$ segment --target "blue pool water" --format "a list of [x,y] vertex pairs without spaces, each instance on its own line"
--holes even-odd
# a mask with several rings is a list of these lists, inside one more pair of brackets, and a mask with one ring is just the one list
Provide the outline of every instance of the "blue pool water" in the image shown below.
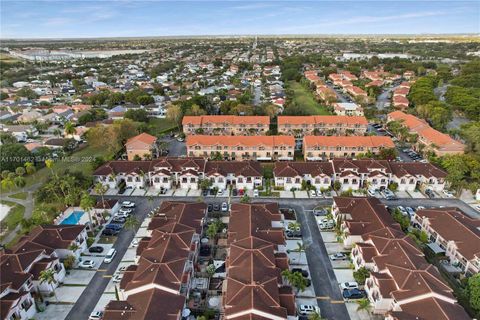
[[74,224],[78,224],[81,218],[84,214],[84,211],[73,211],[71,214],[60,223],[61,225]]

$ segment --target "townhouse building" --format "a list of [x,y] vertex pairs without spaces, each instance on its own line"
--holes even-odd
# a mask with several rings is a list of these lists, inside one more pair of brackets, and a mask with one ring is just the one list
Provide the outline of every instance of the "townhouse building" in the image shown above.
[[443,250],[445,255],[449,260],[451,264],[461,269],[463,273],[469,276],[480,273],[480,220],[471,218],[458,208],[433,208],[429,209],[418,210],[415,214],[412,220],[412,225],[422,231],[426,232],[430,241],[438,245]]
[[[64,279],[66,274],[64,265],[59,261],[69,255],[73,255],[77,257],[84,248],[86,234],[83,226],[70,225],[56,226],[51,225],[47,226],[39,226],[33,229],[31,233],[20,238],[17,244],[10,249],[1,249],[0,254],[0,309],[1,319],[29,319],[34,318],[36,311],[34,297],[35,293],[49,294],[53,292]],[[42,282],[41,277],[42,272],[52,270],[55,283]]]
[[386,160],[362,159],[358,160],[344,159],[333,159],[332,161],[334,172],[334,180],[341,182],[341,191],[352,190],[357,190],[361,188],[371,188],[377,190],[387,188],[392,178],[392,172],[390,166],[392,163]]
[[278,134],[293,135],[298,138],[300,138],[306,135],[362,135],[367,132],[368,122],[366,118],[362,116],[278,116]]
[[464,153],[465,145],[462,143],[452,138],[448,135],[438,131],[429,126],[427,122],[412,115],[399,111],[395,111],[388,114],[387,119],[388,122],[395,121],[399,122],[408,129],[409,133],[417,136],[417,141],[414,147],[417,150],[431,151],[440,156],[451,154],[459,154]]
[[338,157],[352,157],[369,152],[373,154],[378,154],[381,149],[395,148],[395,146],[391,138],[387,136],[305,136],[303,140],[303,152],[305,161],[319,160]]
[[395,162],[391,162],[390,165],[392,172],[392,182],[397,183],[398,187],[397,189],[401,191],[413,191],[417,189],[425,190],[426,189],[431,189],[435,191],[440,191],[444,190],[446,183],[446,178],[447,174],[445,171],[430,163],[408,162],[410,163]]
[[166,157],[150,161],[111,161],[98,168],[94,173],[94,179],[110,189],[115,189],[124,183],[126,187],[143,189],[150,188],[167,190],[178,188],[186,190],[190,189],[197,190],[200,182],[204,179],[208,179],[212,182],[212,186],[223,190],[230,186],[238,189],[251,190],[263,184],[261,165],[255,161],[207,161],[202,158],[170,158]]
[[334,103],[334,106],[333,104],[335,114],[342,116],[364,116],[364,112],[362,107],[355,103],[351,102],[352,103],[346,102],[341,102],[339,103]]
[[118,319],[126,316],[130,319],[181,319],[183,310],[189,294],[199,247],[199,242],[206,213],[206,204],[202,203],[176,202],[163,202],[149,220],[148,228],[149,234],[140,240],[136,253],[135,264],[128,266],[119,285],[118,291],[120,300],[112,300],[106,306],[103,319],[107,320]]
[[334,174],[333,166],[331,162],[276,162],[273,170],[275,186],[287,190],[295,189],[298,190],[302,189],[303,183],[309,186],[313,186],[317,190],[327,189],[331,188]]
[[295,296],[292,288],[283,281],[281,274],[282,270],[288,270],[289,265],[282,222],[283,218],[279,211],[278,204],[273,203],[263,204],[240,204],[234,203],[231,210],[227,242],[229,246],[228,255],[226,262],[226,280],[223,287],[222,311],[225,319],[250,319],[257,318],[278,320],[290,318],[296,316]]
[[186,135],[194,135],[198,134],[203,135],[235,135],[239,136],[254,135],[265,135],[269,131],[270,119],[268,116],[244,116],[222,115],[205,115],[203,116],[184,116],[182,121],[183,131]]
[[420,318],[425,320],[434,319],[469,319],[467,313],[456,301],[451,289],[445,284],[436,268],[425,260],[423,253],[415,244],[410,237],[406,236],[390,215],[383,204],[377,198],[362,198],[334,197],[332,212],[335,218],[340,218],[341,227],[345,245],[352,248],[351,257],[355,270],[363,267],[367,268],[370,274],[365,283],[365,290],[372,307],[373,313],[384,315],[386,319],[403,319]]
[[289,160],[293,160],[294,155],[295,141],[294,137],[290,136],[217,136],[196,135],[192,136],[187,136],[186,142],[187,150],[187,156],[192,157],[205,157],[220,156],[227,160],[258,160],[262,161]]

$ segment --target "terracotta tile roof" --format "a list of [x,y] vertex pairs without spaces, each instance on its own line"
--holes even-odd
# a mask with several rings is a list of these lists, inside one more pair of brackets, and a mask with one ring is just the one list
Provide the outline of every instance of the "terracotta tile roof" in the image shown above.
[[127,146],[132,143],[137,142],[141,142],[145,144],[150,145],[154,143],[157,139],[157,137],[151,135],[146,133],[142,133],[138,135],[131,138],[127,140],[126,145]]
[[217,175],[217,174],[225,176],[229,174],[234,174],[235,176],[252,177],[259,177],[263,176],[263,171],[261,166],[258,161],[207,161],[205,169],[205,175],[208,176]]
[[401,305],[401,311],[393,311],[388,313],[393,317],[393,320],[417,320],[421,319],[450,320],[467,320],[471,319],[464,309],[458,304],[452,304],[437,298],[427,298]]
[[270,118],[267,116],[245,116],[223,115],[207,115],[205,116],[184,116],[182,121],[182,125],[195,124],[193,125],[213,124],[217,124],[221,125],[225,124],[238,125],[242,124],[247,125],[256,125],[260,124],[265,125],[270,125]]
[[336,158],[332,160],[332,162],[335,173],[340,173],[346,170],[350,170],[355,171],[359,173],[366,174],[373,172],[383,171],[387,173],[391,173],[390,162],[386,160],[362,159],[354,160],[350,159]]
[[471,218],[457,208],[437,208],[433,209],[428,209],[420,210],[416,213],[419,217],[428,219],[429,226],[445,240],[454,242],[458,252],[468,260],[472,260],[476,257],[480,258],[480,230],[478,229],[480,226],[480,220]]
[[270,147],[279,146],[284,145],[294,147],[295,143],[294,137],[290,136],[220,136],[198,135],[191,135],[187,137],[186,142],[187,146],[201,145],[208,146],[218,145],[233,146],[258,146],[262,145]]
[[328,162],[314,161],[312,162],[275,162],[274,170],[273,171],[275,177],[290,177],[303,176],[309,174],[313,177],[324,175],[331,177],[333,176],[333,168],[332,163]]
[[438,178],[445,178],[448,174],[443,170],[431,163],[409,162],[394,162],[390,162],[390,167],[394,176],[401,177],[408,175],[415,176],[423,176],[427,178],[433,177]]
[[391,148],[395,147],[395,146],[391,138],[386,136],[304,136],[304,148],[311,148],[315,146],[342,147],[378,147]]
[[139,174],[164,170],[164,172],[178,173],[190,168],[192,168],[204,172],[206,160],[202,158],[173,158],[165,157],[147,161],[110,161],[95,170],[93,174],[95,176],[105,176],[111,174],[120,174],[118,173],[128,174],[132,173]]
[[40,247],[51,250],[60,249],[67,249],[78,236],[84,231],[85,227],[84,225],[42,225],[36,227],[26,236],[21,239],[11,250],[15,253],[29,251]]
[[332,115],[328,116],[278,116],[278,126],[283,125],[290,124],[294,125],[307,124],[326,124],[335,125],[339,124],[346,125],[344,124],[352,125],[359,124],[357,125],[367,126],[368,122],[366,118],[362,116],[347,116]]

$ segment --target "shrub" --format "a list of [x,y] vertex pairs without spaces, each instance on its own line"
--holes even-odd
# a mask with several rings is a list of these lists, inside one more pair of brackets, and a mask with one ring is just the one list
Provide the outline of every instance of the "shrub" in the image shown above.
[[355,271],[353,272],[353,276],[356,282],[362,285],[365,284],[366,279],[370,276],[370,274],[369,270],[364,267],[362,267]]

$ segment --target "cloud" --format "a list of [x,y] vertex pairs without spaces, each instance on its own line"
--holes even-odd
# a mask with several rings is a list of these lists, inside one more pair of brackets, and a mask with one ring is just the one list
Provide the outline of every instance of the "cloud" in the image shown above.
[[61,26],[73,23],[74,21],[73,19],[60,17],[53,17],[55,18],[50,18],[44,21],[43,25],[48,26]]

